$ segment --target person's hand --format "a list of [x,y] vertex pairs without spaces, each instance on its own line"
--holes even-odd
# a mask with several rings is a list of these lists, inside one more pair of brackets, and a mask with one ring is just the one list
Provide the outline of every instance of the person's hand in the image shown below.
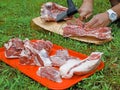
[[86,23],[85,27],[88,28],[95,28],[104,27],[108,25],[111,21],[110,20],[107,12],[103,12],[105,13],[101,13],[94,16],[93,17],[90,21]]
[[80,16],[80,20],[86,19],[92,15],[93,7],[93,3],[91,2],[83,2],[83,3],[79,9]]

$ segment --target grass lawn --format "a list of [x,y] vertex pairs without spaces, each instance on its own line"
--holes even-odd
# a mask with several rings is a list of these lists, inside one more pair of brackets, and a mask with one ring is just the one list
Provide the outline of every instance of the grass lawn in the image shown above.
[[[8,41],[9,39],[14,37],[18,37],[22,39],[28,38],[31,39],[44,39],[49,40],[55,44],[57,44],[69,49],[71,49],[85,54],[88,55],[92,52],[97,51],[103,52],[104,54],[102,58],[102,59],[105,63],[105,65],[104,69],[87,78],[71,87],[67,90],[120,90],[120,23],[115,23],[109,25],[112,29],[112,33],[113,39],[111,42],[103,44],[104,45],[98,45],[90,44],[74,40],[67,38],[65,38],[57,34],[52,33],[43,31],[38,31],[31,29],[30,24],[31,20],[36,17],[37,17],[41,14],[39,14],[40,6],[44,3],[50,1],[55,2],[59,4],[67,6],[66,5],[66,0],[0,0],[0,47],[3,47],[4,43]],[[0,61],[0,90],[48,90],[47,88],[41,85],[35,81],[21,73],[21,72],[11,67]],[[95,4],[94,5],[94,14],[100,13],[105,11],[110,8],[110,4],[109,4],[108,0],[94,0]],[[79,7],[80,7],[82,0],[74,0],[75,4]]]

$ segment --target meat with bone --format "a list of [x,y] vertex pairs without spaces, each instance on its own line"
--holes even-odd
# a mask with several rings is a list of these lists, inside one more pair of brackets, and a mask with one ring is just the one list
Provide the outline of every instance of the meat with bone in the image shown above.
[[[20,55],[20,63],[23,65],[30,65],[45,66],[51,66],[51,62],[49,56],[48,55],[49,50],[48,52],[46,51],[51,49],[50,48],[51,45],[47,45],[49,46],[45,45],[45,41],[41,40],[39,40],[36,42],[31,42],[28,40],[26,40],[24,44],[24,48],[25,48]],[[39,43],[42,42],[42,44]],[[50,41],[49,43],[51,44]],[[44,45],[43,43],[44,41]],[[47,42],[48,44],[48,41]]]
[[67,63],[65,62],[71,58],[76,58],[71,56],[70,56],[68,52],[69,51],[65,49],[61,50],[63,49],[59,50],[57,50],[55,55],[50,56],[51,62],[52,60],[52,65],[54,66],[58,66],[59,67],[64,64]]
[[68,60],[65,64],[60,67],[60,70],[59,68],[62,78],[70,78],[75,74],[79,75],[83,75],[88,73],[92,71],[93,70],[95,70],[100,63],[101,61],[101,57],[102,53],[100,52],[92,52],[94,53],[90,53],[92,54],[85,59],[83,60],[74,59]]
[[60,76],[60,73],[56,68],[52,67],[39,67],[38,72],[37,70],[37,75],[42,77],[45,78],[46,78],[53,81],[60,83],[62,82],[62,80]]
[[[48,2],[44,4],[41,6],[40,14],[41,12],[41,19],[43,19],[45,21],[56,21],[57,15],[61,13],[62,12],[67,10],[67,8],[52,2]],[[72,19],[70,18],[65,18],[68,19]]]
[[76,22],[72,23],[68,23],[64,28],[63,26],[63,36],[66,37],[71,37],[71,36],[75,37],[86,36],[90,37],[94,37],[98,39],[110,39],[112,37],[111,34],[111,28],[107,27],[93,28],[94,29],[89,28],[85,28],[85,23],[84,23],[77,19]]
[[22,40],[18,38],[12,38],[14,39],[10,39],[7,43],[4,44],[5,50],[5,57],[8,58],[18,58],[19,57],[21,52],[24,48],[24,44]]

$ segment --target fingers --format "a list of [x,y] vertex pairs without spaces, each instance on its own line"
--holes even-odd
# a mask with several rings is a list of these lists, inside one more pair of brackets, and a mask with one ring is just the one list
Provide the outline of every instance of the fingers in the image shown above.
[[87,13],[86,12],[82,12],[81,14],[80,12],[80,20],[82,20],[86,19],[86,15]]
[[79,11],[80,15],[80,20],[82,20],[86,19],[92,15],[92,12],[84,11],[79,10],[81,11]]
[[94,18],[93,18],[88,22],[87,22],[85,27],[88,28],[92,28],[97,26],[98,25],[97,22],[98,20]]
[[97,17],[93,17],[90,21],[86,23],[85,28],[97,28],[106,26],[110,23],[107,21],[106,23],[105,19],[101,20],[103,19]]
[[93,13],[88,13],[90,14],[86,15],[86,19],[90,17],[92,14]]

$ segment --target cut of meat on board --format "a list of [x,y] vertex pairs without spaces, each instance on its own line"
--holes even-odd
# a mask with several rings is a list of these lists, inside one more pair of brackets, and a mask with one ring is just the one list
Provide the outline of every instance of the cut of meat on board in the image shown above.
[[37,70],[37,75],[42,77],[45,78],[46,78],[53,81],[60,83],[62,82],[62,80],[60,76],[60,73],[56,68],[52,67],[39,67],[38,72]]
[[94,52],[92,53],[91,54],[91,55],[87,57],[87,58],[83,60],[73,59],[69,60],[64,64],[60,67],[60,71],[62,78],[70,78],[75,74],[79,75],[83,75],[88,73],[91,72],[91,71],[96,69],[99,64],[100,64],[101,60],[102,53],[100,52]]
[[[40,11],[41,17],[43,21],[56,21],[57,15],[67,10],[68,8],[65,7],[61,5],[59,5],[55,3],[51,2],[46,2],[48,3],[43,4],[41,7]],[[68,19],[72,19],[70,18],[66,18],[66,20]]]
[[111,28],[107,27],[93,28],[85,28],[85,23],[81,22],[79,19],[75,19],[77,20],[73,23],[71,23],[71,22],[66,25],[63,29],[63,36],[68,37],[74,36],[72,37],[86,36],[92,37],[100,39],[111,39],[112,35],[111,37]]
[[[43,22],[41,18],[39,17],[35,17],[37,18],[32,19],[31,26],[33,29],[38,30],[43,30],[43,29],[51,32],[59,34],[63,36],[63,28],[67,26],[67,22],[65,21],[57,23],[58,22]],[[108,42],[112,40],[112,36],[109,37],[109,39],[99,39],[92,36],[78,36],[80,37],[76,36],[78,37],[74,36],[73,36],[69,37],[69,38],[84,42],[97,44],[98,45]],[[76,19],[71,19],[73,20],[68,20],[68,22],[76,22]],[[108,28],[104,28],[103,31],[102,29],[98,31],[102,31],[102,33],[105,29],[106,32]],[[101,34],[100,37],[103,35],[104,37],[104,34]],[[79,26],[82,24],[78,24]],[[95,31],[92,32],[97,33]],[[83,27],[83,24],[82,25]]]

